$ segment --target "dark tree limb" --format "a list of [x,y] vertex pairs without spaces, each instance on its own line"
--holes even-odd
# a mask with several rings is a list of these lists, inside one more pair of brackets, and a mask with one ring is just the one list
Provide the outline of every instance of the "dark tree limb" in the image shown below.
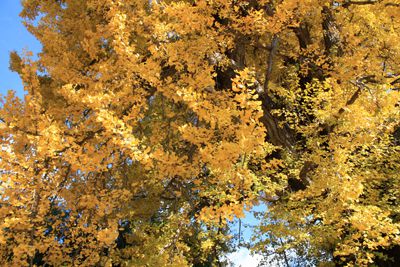
[[338,57],[343,55],[343,50],[339,34],[339,30],[334,19],[331,8],[324,6],[322,10],[323,21],[322,24],[324,40],[325,48],[326,52],[328,55],[332,53],[333,53],[333,49],[335,48],[337,49],[336,53]]
[[303,22],[301,23],[300,23],[299,27],[297,27],[293,29],[295,34],[298,39],[300,48],[302,49],[306,49],[308,45],[312,44],[309,26],[307,23]]
[[272,37],[272,41],[270,47],[270,52],[268,58],[267,66],[265,75],[264,90],[265,94],[269,93],[268,92],[268,85],[271,78],[272,70],[273,66],[273,62],[275,55],[276,54],[279,42],[279,39],[277,35],[275,35]]
[[342,6],[346,8],[350,6],[351,5],[366,5],[375,4],[380,2],[380,0],[362,0],[358,1],[354,0],[348,0],[344,2]]
[[272,114],[272,110],[275,104],[270,95],[268,86],[271,78],[273,67],[275,57],[277,52],[279,42],[279,38],[277,35],[273,35],[271,43],[271,48],[270,52],[268,56],[263,89],[264,92],[260,94],[260,99],[261,97],[264,115],[261,119],[261,121],[265,126],[267,130],[268,139],[273,145],[282,147],[287,148],[291,150],[294,145],[294,141],[293,134],[287,127],[280,127],[279,125],[280,121]]

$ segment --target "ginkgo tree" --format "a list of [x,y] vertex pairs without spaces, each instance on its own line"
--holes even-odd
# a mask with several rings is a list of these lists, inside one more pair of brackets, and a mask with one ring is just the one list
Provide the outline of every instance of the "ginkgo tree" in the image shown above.
[[28,30],[42,43],[43,49],[36,61],[27,55],[11,54],[10,68],[21,76],[26,93],[24,100],[16,98],[12,92],[3,97],[0,111],[1,129],[0,262],[4,265],[27,266],[41,265],[60,266],[223,266],[221,255],[232,247],[228,221],[243,217],[244,211],[261,202],[269,206],[258,229],[254,249],[262,253],[274,249],[288,266],[292,260],[286,251],[293,251],[308,264],[357,265],[388,264],[395,259],[400,244],[398,199],[399,189],[399,49],[400,5],[399,1],[263,0],[256,1],[218,0],[154,1],[132,0],[24,0],[21,15]]

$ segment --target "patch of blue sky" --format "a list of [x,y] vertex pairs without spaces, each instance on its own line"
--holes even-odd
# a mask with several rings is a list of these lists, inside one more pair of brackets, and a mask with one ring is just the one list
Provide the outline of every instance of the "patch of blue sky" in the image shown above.
[[41,51],[41,45],[35,37],[26,30],[19,15],[22,9],[20,1],[16,0],[1,0],[0,3],[0,94],[5,95],[9,89],[16,91],[16,95],[21,98],[22,98],[24,94],[23,85],[21,80],[17,73],[11,72],[9,69],[9,56],[11,51],[16,51],[20,54],[26,51],[32,51],[35,59],[36,54]]

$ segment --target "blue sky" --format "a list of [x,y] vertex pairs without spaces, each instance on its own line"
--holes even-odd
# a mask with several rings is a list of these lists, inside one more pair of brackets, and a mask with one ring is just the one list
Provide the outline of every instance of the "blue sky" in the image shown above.
[[20,0],[0,0],[0,78],[0,94],[6,94],[7,91],[11,89],[16,91],[18,96],[23,96],[23,88],[22,83],[18,75],[9,70],[9,53],[14,50],[21,53],[24,49],[31,51],[35,54],[41,51],[41,45],[25,28],[19,15],[21,8]]

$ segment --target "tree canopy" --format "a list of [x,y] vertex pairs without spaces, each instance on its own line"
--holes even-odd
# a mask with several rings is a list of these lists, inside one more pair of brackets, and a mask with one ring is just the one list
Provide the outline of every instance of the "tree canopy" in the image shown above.
[[36,61],[27,54],[11,53],[10,68],[21,76],[26,94],[23,101],[10,92],[0,100],[0,264],[17,266],[224,266],[223,255],[232,249],[234,237],[229,230],[229,220],[244,217],[244,212],[261,203],[268,207],[257,229],[252,248],[259,253],[283,256],[285,265],[314,266],[391,266],[400,261],[400,92],[400,1],[394,0],[242,0],[24,0],[21,15],[28,30],[41,42],[43,49]]

